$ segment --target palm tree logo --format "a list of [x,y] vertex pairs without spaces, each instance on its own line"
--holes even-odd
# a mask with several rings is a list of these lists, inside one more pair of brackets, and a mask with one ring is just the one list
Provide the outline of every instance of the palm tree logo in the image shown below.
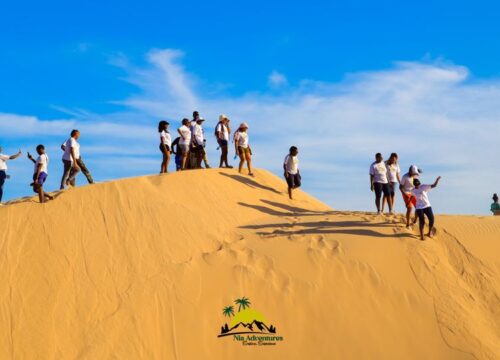
[[242,308],[243,310],[251,306],[249,305],[251,304],[248,298],[244,297],[240,298],[235,300],[235,304],[238,305],[238,311],[241,311]]
[[223,315],[229,317],[234,316],[234,308],[231,304],[231,306],[227,306],[223,308]]

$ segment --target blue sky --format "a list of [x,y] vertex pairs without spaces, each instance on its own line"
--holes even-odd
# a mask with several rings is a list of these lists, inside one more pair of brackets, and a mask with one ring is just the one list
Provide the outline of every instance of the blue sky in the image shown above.
[[[369,1],[292,3],[283,1],[242,3],[232,2],[81,2],[29,2],[3,4],[0,14],[0,141],[6,152],[26,150],[40,142],[48,145],[52,159],[49,187],[56,187],[60,170],[58,146],[72,127],[83,128],[82,151],[97,180],[157,172],[159,159],[154,128],[158,119],[180,120],[195,107],[207,118],[208,134],[219,113],[226,113],[236,121],[248,121],[252,126],[257,165],[279,173],[281,158],[292,143],[300,146],[306,189],[338,209],[372,209],[371,193],[367,190],[367,169],[375,151],[400,153],[403,168],[414,162],[426,169],[426,181],[443,174],[443,185],[433,196],[437,212],[486,214],[491,194],[500,191],[496,141],[500,130],[498,119],[500,29],[497,25],[500,4],[493,2],[433,2]],[[6,184],[6,199],[25,195],[31,167],[24,158],[10,163],[11,180]],[[210,156],[215,164],[216,152],[212,145]]]

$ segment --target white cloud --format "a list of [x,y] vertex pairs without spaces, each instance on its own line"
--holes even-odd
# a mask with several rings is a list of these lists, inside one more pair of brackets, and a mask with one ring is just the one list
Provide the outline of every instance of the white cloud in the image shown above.
[[[281,174],[281,162],[290,144],[299,146],[305,188],[337,208],[350,209],[371,209],[373,201],[369,190],[367,169],[375,153],[399,152],[403,170],[414,162],[426,169],[424,181],[432,181],[434,176],[443,175],[442,185],[431,196],[437,212],[464,213],[485,213],[492,193],[497,191],[500,168],[497,157],[498,152],[500,80],[472,81],[467,68],[443,62],[430,63],[400,62],[389,69],[350,74],[341,83],[329,83],[307,80],[278,94],[249,92],[243,96],[233,97],[201,94],[195,90],[196,78],[185,70],[179,62],[183,52],[169,49],[152,51],[147,55],[148,67],[137,68],[122,58],[118,64],[128,72],[127,81],[136,85],[140,91],[119,102],[127,107],[127,111],[111,114],[94,114],[79,110],[74,112],[75,120],[42,121],[35,118],[0,113],[0,132],[9,136],[22,136],[28,129],[38,135],[60,134],[75,126],[84,129],[87,139],[92,138],[92,157],[97,150],[115,155],[117,146],[131,144],[143,149],[156,149],[155,122],[161,117],[179,121],[197,108],[206,119],[209,155],[214,166],[217,156],[213,139],[210,135],[220,113],[226,113],[234,122],[249,121],[256,166],[268,168]],[[276,73],[274,84],[287,82]],[[7,126],[5,120],[15,119],[13,126]]]
[[274,69],[268,77],[268,85],[273,88],[278,88],[284,86],[288,84],[288,81],[285,75],[276,71]]

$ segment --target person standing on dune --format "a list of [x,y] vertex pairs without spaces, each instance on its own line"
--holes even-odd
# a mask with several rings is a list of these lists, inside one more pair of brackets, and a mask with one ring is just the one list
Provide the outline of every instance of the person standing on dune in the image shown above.
[[[370,166],[369,175],[370,173],[370,188],[372,192],[375,192],[375,202],[377,210],[377,214],[381,215],[382,213],[380,205],[382,194],[385,200],[387,200],[389,195],[389,186],[387,176],[387,169],[382,156],[379,152],[375,156],[375,161]],[[392,213],[392,207],[390,202],[388,200],[389,208],[389,212]]]
[[301,186],[301,176],[299,170],[298,148],[292,145],[289,150],[289,154],[285,157],[284,162],[284,174],[288,187],[288,193],[291,200],[293,199],[292,194],[293,190]]
[[247,123],[243,122],[239,127],[234,136],[236,155],[240,156],[239,171],[240,175],[242,172],[245,161],[246,161],[248,169],[248,175],[253,176],[252,167],[252,153],[251,148],[249,144],[248,125]]
[[[398,162],[398,156],[396,153],[392,153],[389,159],[386,163],[387,173],[389,188],[389,195],[387,199],[389,204],[389,208],[392,209],[391,213],[394,214],[394,209],[395,193],[396,189],[400,182],[401,178],[400,179],[401,173],[400,168]],[[382,213],[384,210],[385,202],[386,202],[384,197],[382,205]]]
[[168,173],[168,166],[170,161],[171,147],[171,136],[168,130],[169,123],[167,121],[163,120],[158,123],[158,131],[160,134],[160,143],[159,147],[163,157],[162,161],[160,174]]
[[[422,171],[415,165],[411,165],[409,169],[408,173],[404,174],[401,179],[399,188],[400,188],[405,205],[407,209],[406,214],[406,227],[408,230],[411,229],[410,224],[410,220],[413,208],[415,208],[416,204],[416,199],[412,192],[414,188],[414,179],[418,178]],[[417,220],[416,214],[412,223],[415,224]]]
[[[193,111],[193,118],[190,123],[190,129],[192,132],[192,151],[190,155],[190,168],[201,168],[201,162],[203,161],[206,169],[211,168],[209,164],[208,159],[207,152],[203,150],[202,158],[198,160],[198,157],[201,152],[197,150],[197,144],[194,143],[194,130],[196,125],[201,117],[198,111]],[[204,139],[203,147],[205,148],[206,139]],[[198,167],[198,161],[200,164]]]
[[218,167],[234,168],[228,164],[228,150],[229,138],[231,131],[229,125],[229,120],[226,115],[223,114],[219,116],[219,121],[215,129],[215,135],[219,146],[221,150],[220,165]]
[[38,158],[35,160],[32,155],[28,151],[27,158],[35,164],[34,166],[33,183],[31,184],[33,187],[33,191],[39,195],[39,199],[40,203],[44,203],[46,199],[53,200],[52,196],[44,192],[43,186],[48,176],[48,168],[49,160],[48,156],[45,152],[45,149],[43,145],[39,145],[35,148],[38,154]]
[[180,149],[179,144],[181,137],[176,137],[172,143],[172,153],[175,154],[175,159],[176,171],[180,171],[182,168],[182,153]]
[[420,239],[424,241],[425,216],[427,216],[429,223],[429,230],[427,234],[428,237],[433,238],[434,216],[431,205],[428,198],[428,192],[437,186],[441,178],[440,175],[432,185],[422,185],[418,178],[414,179],[413,183],[415,187],[412,191],[412,193],[416,198],[416,215],[419,220],[419,225]]
[[1,146],[0,148],[0,205],[2,205],[1,200],[2,202],[3,192],[3,188],[6,180],[9,178],[6,172],[7,170],[7,166],[6,161],[11,160],[18,158],[22,153],[20,149],[17,154],[11,155],[9,155],[3,154],[3,150]]
[[201,164],[205,156],[205,142],[204,133],[202,125],[205,120],[198,116],[196,123],[193,128],[192,132],[193,138],[193,146],[196,156],[196,160],[195,169],[201,169]]
[[500,215],[500,209],[499,198],[497,194],[495,193],[492,198],[493,202],[491,205],[490,209],[491,211],[494,215]]
[[188,159],[190,151],[191,141],[191,131],[189,127],[190,123],[189,119],[185,118],[182,121],[182,126],[177,130],[180,136],[178,148],[181,152],[182,158],[181,166],[181,170],[186,170],[187,166]]
[[80,159],[80,146],[77,140],[79,139],[80,135],[80,131],[75,129],[71,131],[70,138],[61,145],[61,149],[64,151],[62,159],[64,167],[63,174],[61,179],[60,190],[64,189],[66,185],[75,185],[76,176],[81,169],[77,161],[75,160]]

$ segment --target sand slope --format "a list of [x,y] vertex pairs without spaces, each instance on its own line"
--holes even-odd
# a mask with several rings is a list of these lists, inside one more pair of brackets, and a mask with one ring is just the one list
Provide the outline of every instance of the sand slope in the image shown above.
[[[43,205],[28,201],[0,208],[0,358],[85,359],[206,359],[210,358],[265,359],[438,359],[500,359],[500,217],[439,216],[437,238],[423,243],[404,230],[400,217],[377,217],[371,214],[334,211],[301,191],[294,202],[287,199],[283,182],[266,171],[258,171],[255,179],[239,176],[234,171],[206,170],[130,179],[72,189],[61,194],[56,201]],[[244,346],[230,337],[218,338],[221,326],[229,320],[222,315],[222,308],[242,296],[249,297],[252,307],[262,312],[284,340],[275,346]]]

